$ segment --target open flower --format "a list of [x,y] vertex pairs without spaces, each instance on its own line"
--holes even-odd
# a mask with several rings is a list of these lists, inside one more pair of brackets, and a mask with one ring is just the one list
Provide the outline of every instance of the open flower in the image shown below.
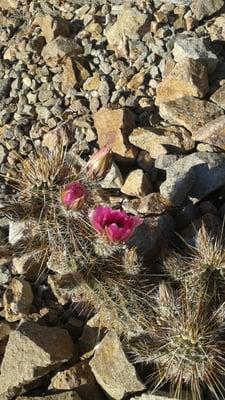
[[129,215],[124,211],[120,210],[113,210],[112,208],[100,206],[93,210],[89,213],[89,217],[93,227],[100,235],[104,236],[111,242],[124,242],[128,240],[132,235],[136,227],[138,227],[144,221],[138,217],[133,216]]
[[92,155],[87,163],[87,172],[88,176],[92,179],[100,179],[104,178],[110,167],[112,162],[112,154],[111,150],[109,146],[105,146],[96,152]]
[[71,210],[77,211],[77,210],[81,209],[86,199],[88,194],[86,188],[79,182],[72,182],[67,184],[66,184],[64,188],[61,193],[61,200],[63,205],[66,209]]

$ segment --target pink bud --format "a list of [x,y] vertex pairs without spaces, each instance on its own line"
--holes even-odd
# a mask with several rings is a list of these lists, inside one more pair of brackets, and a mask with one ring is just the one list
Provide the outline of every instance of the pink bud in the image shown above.
[[114,210],[109,207],[102,207],[100,206],[90,212],[89,217],[93,227],[100,235],[104,236],[111,242],[124,242],[128,240],[132,235],[136,227],[143,223],[143,220],[138,217],[133,216],[129,215],[124,211],[120,210]]
[[87,163],[87,172],[88,176],[92,179],[103,179],[106,174],[111,166],[112,162],[112,154],[111,150],[109,146],[105,146],[96,152],[92,155]]
[[86,199],[88,194],[86,189],[81,183],[77,182],[73,182],[65,185],[65,186],[61,193],[61,199],[62,203],[66,209],[73,210],[77,211],[77,210],[81,209]]

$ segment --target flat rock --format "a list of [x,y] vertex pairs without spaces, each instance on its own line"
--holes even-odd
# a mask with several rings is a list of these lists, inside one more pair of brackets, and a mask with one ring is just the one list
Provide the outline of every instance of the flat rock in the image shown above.
[[[214,94],[210,97],[210,101],[211,100],[217,104],[219,106],[225,110],[225,85],[223,85],[213,93]],[[224,22],[225,24],[225,21]]]
[[75,133],[75,127],[72,121],[68,120],[59,124],[57,127],[50,131],[46,133],[43,137],[42,146],[46,147],[51,151],[52,151],[56,148],[55,147],[59,145],[64,146],[70,145],[74,141]]
[[66,20],[59,16],[44,15],[37,18],[36,17],[36,21],[41,28],[46,41],[47,42],[49,42],[55,39],[56,37],[61,36],[69,36],[70,33],[69,26],[68,22]]
[[0,0],[0,8],[2,8],[4,10],[10,10],[12,7],[13,9],[17,8],[19,1],[20,0]]
[[199,152],[188,155],[177,161],[167,169],[167,177],[160,187],[160,192],[163,196],[171,201],[174,205],[179,206],[184,203],[185,200],[194,203],[198,202],[217,189],[225,184],[225,156],[222,154],[203,152]]
[[193,13],[195,18],[199,21],[200,21],[204,18],[212,15],[218,11],[223,7],[224,3],[224,1],[222,0],[193,0],[191,5],[191,9]]
[[115,332],[109,332],[97,347],[94,355],[90,362],[91,369],[97,381],[107,394],[116,400],[122,399],[125,395],[141,391],[145,389],[144,385],[140,380],[136,373],[134,366],[130,364],[125,355],[120,340]]
[[123,160],[133,160],[137,153],[137,151],[129,142],[129,135],[135,127],[134,116],[130,110],[126,109],[119,109],[115,110],[109,109],[103,107],[98,111],[94,115],[94,124],[97,131],[98,137],[99,146],[102,147],[108,145],[116,156],[119,156],[120,161]]
[[81,362],[76,364],[70,368],[59,372],[51,379],[51,384],[49,389],[53,389],[62,391],[63,390],[67,390],[76,389],[77,393],[81,396],[82,399],[89,399],[94,398],[92,399],[100,400],[105,398],[98,385],[87,360]]
[[5,319],[10,322],[14,322],[20,320],[25,316],[28,315],[34,298],[32,289],[30,283],[24,280],[17,278],[13,278],[3,295],[3,302],[5,315]]
[[183,152],[188,151],[194,148],[194,143],[190,135],[186,130],[181,127],[169,127],[159,126],[161,127],[139,128],[135,128],[129,136],[129,141],[137,147],[147,151],[153,159],[157,159],[161,155],[173,151]]
[[218,106],[211,102],[205,100],[201,100],[193,97],[186,97],[165,103],[160,105],[160,116],[171,123],[183,126],[188,129],[192,133],[196,131],[204,125],[209,122],[223,114],[224,111]]
[[20,325],[16,331],[11,332],[9,337],[1,367],[0,384],[0,399],[12,399],[15,395],[20,393],[24,385],[28,384],[43,376],[60,364],[69,360],[74,354],[74,346],[72,340],[66,330],[53,327],[48,327],[39,325],[33,322],[25,322]]
[[[44,396],[19,396],[15,399],[18,400],[84,400],[80,398],[76,391],[66,391],[61,393]],[[98,400],[97,397],[96,400]]]
[[170,101],[187,96],[192,96],[201,98],[204,97],[208,90],[208,77],[206,68],[202,64],[195,60],[191,59],[185,59],[177,64],[168,75],[163,78],[163,79],[157,87],[156,92],[156,104],[158,104]]
[[44,47],[41,54],[46,64],[52,67],[56,67],[65,56],[73,56],[78,54],[82,51],[81,50],[80,46],[76,43],[74,39],[66,38],[67,37],[58,36],[57,38],[47,43]]
[[209,122],[192,134],[192,138],[196,141],[199,142],[203,142],[220,148],[225,151],[225,115],[215,119],[210,122]]
[[152,184],[150,180],[150,177],[140,169],[136,169],[136,170],[131,171],[126,178],[124,184],[121,188],[121,192],[130,196],[141,197],[145,196],[153,190]]
[[130,213],[139,215],[140,214],[147,216],[148,215],[160,215],[165,213],[172,206],[171,203],[157,192],[153,193],[151,193],[145,196],[140,199],[136,199],[128,200],[126,198],[123,202],[123,208],[125,211]]
[[205,39],[194,36],[190,36],[180,35],[177,39],[174,44],[173,53],[175,61],[178,62],[182,61],[186,58],[190,58],[200,62],[202,64],[207,68],[208,73],[212,73],[216,67],[218,60],[216,55],[211,51],[206,48],[204,40]]
[[116,22],[110,27],[106,33],[106,35],[110,48],[118,50],[118,46],[124,41],[124,37],[132,37],[132,35],[137,34],[145,33],[146,30],[147,14],[142,13],[135,8],[128,7],[124,7],[121,14],[118,17]]
[[115,162],[112,162],[111,168],[110,169],[103,180],[101,180],[101,187],[108,189],[112,188],[113,189],[119,189],[122,187],[123,183],[123,177],[118,166],[117,166]]

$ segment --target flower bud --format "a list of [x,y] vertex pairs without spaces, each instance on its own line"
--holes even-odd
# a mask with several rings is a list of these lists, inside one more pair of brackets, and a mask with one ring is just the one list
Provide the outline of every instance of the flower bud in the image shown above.
[[73,182],[65,185],[65,186],[61,193],[61,200],[64,207],[69,210],[73,210],[76,211],[82,208],[86,199],[88,194],[86,189],[83,185],[78,182]]
[[103,179],[111,166],[112,162],[112,154],[111,150],[109,146],[105,146],[91,156],[87,164],[87,172],[88,176],[92,179]]

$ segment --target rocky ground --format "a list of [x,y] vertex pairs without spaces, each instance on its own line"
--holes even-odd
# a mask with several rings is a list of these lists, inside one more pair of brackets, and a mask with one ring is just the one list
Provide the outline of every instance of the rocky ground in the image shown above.
[[[116,189],[116,199],[126,211],[147,217],[151,236],[139,238],[141,248],[152,256],[156,254],[162,244],[162,238],[177,231],[189,240],[193,240],[193,224],[196,231],[203,221],[213,230],[222,228],[225,210],[225,8],[224,0],[147,0],[129,1],[23,0],[0,0],[0,138],[1,202],[11,196],[4,182],[4,173],[19,164],[18,154],[26,158],[32,150],[43,146],[51,150],[60,142],[71,151],[79,152],[86,160],[97,146],[111,145],[115,160],[102,185],[105,189]],[[125,355],[122,345],[114,332],[108,332],[93,353],[98,315],[87,321],[75,311],[71,299],[71,281],[56,273],[48,277],[46,270],[37,280],[37,267],[30,254],[23,257],[0,258],[0,354],[1,364],[0,387],[0,400],[25,399],[27,395],[37,399],[45,396],[47,400],[102,400],[106,399],[159,400],[168,398],[166,392],[152,395]],[[7,236],[10,243],[16,243],[26,230],[26,226],[18,226],[6,219],[1,219],[0,230],[1,239]]]

